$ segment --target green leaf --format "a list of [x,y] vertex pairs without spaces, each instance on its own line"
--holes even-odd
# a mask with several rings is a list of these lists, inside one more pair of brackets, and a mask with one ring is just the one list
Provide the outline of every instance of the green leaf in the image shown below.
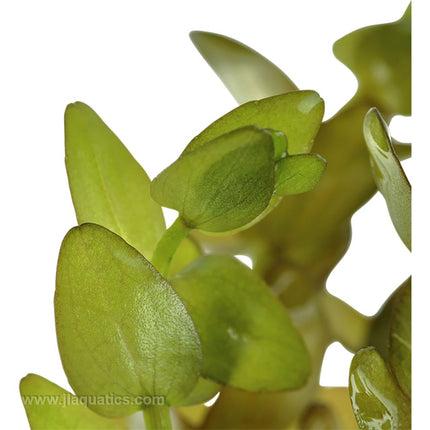
[[227,88],[235,98],[239,104],[246,102],[297,90],[296,85],[275,65],[257,52],[245,45],[231,38],[219,34],[199,31],[194,31],[189,34],[192,41],[200,53],[222,81]]
[[397,301],[394,308],[393,316],[389,339],[389,362],[395,376],[404,393],[410,398],[411,396],[411,281],[409,277],[408,281],[399,292]]
[[251,125],[284,132],[288,140],[288,154],[307,153],[312,149],[313,140],[320,126],[324,112],[324,102],[315,91],[297,91],[290,93],[267,98],[257,101],[250,102],[242,105],[223,116],[213,123],[191,141],[184,151],[184,153],[191,151],[224,134],[241,127]]
[[209,255],[200,258],[191,264],[185,271],[173,278],[172,283],[192,316],[201,340],[203,355],[203,365],[202,376],[227,385],[252,391],[276,391],[302,387],[310,374],[310,358],[301,336],[293,325],[285,309],[259,277],[250,269],[232,257]]
[[411,250],[411,187],[398,158],[394,151],[387,126],[376,108],[372,108],[367,114],[364,120],[363,129],[365,139],[371,158],[372,169],[375,181],[378,188],[384,197],[393,223],[400,237],[406,246]]
[[164,219],[160,206],[154,202],[150,196],[150,181],[145,172],[115,135],[92,109],[83,103],[77,102],[68,106],[65,115],[66,153],[66,164],[70,188],[77,217],[79,223],[95,223],[103,226],[119,235],[149,259],[157,243],[165,229]]
[[335,56],[347,66],[356,76],[359,82],[358,95],[369,100],[371,105],[378,106],[385,113],[389,115],[410,115],[411,111],[411,10],[410,5],[401,20],[392,23],[372,26],[360,29],[345,36],[334,44],[333,49]]
[[221,387],[220,385],[212,381],[200,377],[192,392],[187,395],[184,399],[178,402],[177,406],[183,407],[188,406],[200,404],[208,401],[211,399],[220,391]]
[[128,428],[125,421],[121,419],[109,419],[101,416],[95,413],[85,406],[85,402],[95,401],[97,399],[81,399],[39,375],[30,374],[21,380],[20,385],[21,398],[24,405],[31,430],[72,430],[81,429],[104,430],[124,430]]
[[172,288],[147,261],[144,257],[117,235],[102,227],[92,224],[85,224],[69,231],[62,244],[58,263],[55,302],[55,312],[58,343],[63,366],[72,387],[77,395],[103,395],[112,394],[119,399],[118,404],[90,406],[97,412],[108,417],[125,416],[143,408],[137,402],[140,396],[161,396],[167,405],[171,405],[188,394],[197,382],[201,361],[199,340],[192,321],[183,304]]
[[304,193],[313,189],[322,177],[326,167],[326,161],[320,156],[316,154],[300,154],[302,155],[287,156],[276,163],[275,188],[275,194],[280,195],[287,195]]
[[364,429],[411,429],[410,406],[410,402],[404,395],[394,380],[384,361],[375,349],[370,347],[360,350],[354,357],[352,361],[350,370],[349,389],[353,408],[359,428]]
[[151,190],[153,198],[163,206],[177,210],[188,227],[213,232],[228,231],[248,223],[260,214],[270,202],[274,186],[274,154],[273,143],[270,133],[255,127],[245,127],[219,137],[206,145],[189,152],[182,156],[153,180]]

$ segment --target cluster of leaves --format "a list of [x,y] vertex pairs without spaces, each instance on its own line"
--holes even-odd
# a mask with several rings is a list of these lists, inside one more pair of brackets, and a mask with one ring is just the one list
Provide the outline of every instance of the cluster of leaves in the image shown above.
[[[390,216],[403,242],[410,248],[410,186],[398,159],[410,156],[410,146],[391,140],[386,123],[396,114],[410,115],[410,7],[399,21],[358,30],[335,43],[334,52],[356,75],[360,85],[355,97],[332,118],[322,123],[324,103],[315,91],[301,91],[275,65],[245,45],[224,36],[199,31],[190,34],[195,45],[240,104],[193,139],[177,160],[152,181],[125,147],[91,108],[80,102],[68,106],[65,116],[67,173],[79,225],[68,232],[62,244],[58,262],[55,303],[57,337],[62,363],[75,396],[38,375],[29,375],[21,381],[21,393],[31,428],[133,429],[131,415],[143,409],[147,428],[170,428],[169,407],[179,428],[354,428],[410,428],[411,377],[410,372],[410,279],[395,291],[377,315],[368,319],[325,291],[326,278],[348,248],[351,215],[379,189],[387,201]],[[325,388],[318,385],[322,359],[327,346],[336,339],[356,354],[351,364],[349,393],[347,387]],[[166,230],[161,206],[178,210],[178,219]],[[28,401],[35,396],[64,397],[67,393],[68,403]],[[247,254],[254,262],[251,270],[233,256]],[[220,391],[219,400],[210,408],[201,405]]]

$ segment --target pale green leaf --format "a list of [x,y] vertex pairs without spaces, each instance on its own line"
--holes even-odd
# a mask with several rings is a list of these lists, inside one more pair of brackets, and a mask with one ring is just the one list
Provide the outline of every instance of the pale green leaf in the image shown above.
[[313,140],[319,129],[324,113],[324,102],[315,91],[297,91],[247,103],[242,105],[223,116],[213,123],[191,141],[183,153],[191,151],[224,134],[238,128],[251,125],[283,132],[288,140],[288,154],[307,153],[312,149]]
[[387,126],[376,108],[372,108],[367,114],[364,120],[363,128],[365,140],[371,157],[372,170],[377,187],[385,198],[392,221],[400,237],[407,247],[411,250],[411,187],[398,158],[394,151]]
[[55,302],[55,312],[58,343],[63,366],[72,387],[77,395],[103,395],[112,394],[119,399],[118,404],[90,406],[97,412],[106,416],[116,417],[128,415],[142,408],[141,404],[136,403],[141,396],[161,396],[167,405],[173,405],[192,390],[199,375],[201,355],[199,340],[192,321],[180,299],[171,287],[144,257],[117,235],[102,227],[92,224],[85,224],[71,230],[64,239],[59,256]]
[[115,135],[92,109],[83,103],[77,102],[68,106],[65,115],[66,159],[66,164],[70,188],[77,217],[79,223],[95,223],[101,225],[118,234],[147,258],[151,257],[156,244],[165,230],[164,218],[160,206],[151,199],[150,192],[150,180],[142,168]]
[[253,220],[267,207],[272,196],[274,185],[274,150],[271,134],[255,127],[245,127],[219,137],[213,141],[182,156],[153,180],[151,190],[153,198],[163,206],[177,210],[187,227],[213,232],[227,231],[241,226]]
[[194,31],[189,34],[192,41],[200,53],[222,81],[227,88],[235,98],[239,104],[296,90],[299,88],[274,64],[257,52],[245,45],[231,38],[219,34],[199,31]]
[[397,300],[394,307],[389,340],[389,363],[398,382],[403,391],[407,396],[411,397],[411,279],[408,280],[399,292]]
[[81,399],[39,375],[30,374],[21,380],[20,385],[21,398],[27,415],[31,430],[123,430],[127,429],[126,422],[122,419],[109,419],[99,415],[89,409],[85,405],[90,402],[96,402],[98,398],[81,398]]
[[326,161],[320,156],[316,154],[300,154],[302,155],[287,156],[276,163],[275,188],[275,194],[280,195],[288,195],[304,193],[313,189],[322,177],[326,167]]
[[310,374],[310,358],[301,336],[293,325],[286,310],[260,278],[250,269],[232,257],[209,255],[200,258],[194,262],[183,272],[172,279],[172,283],[192,316],[201,340],[203,355],[203,376],[223,384],[252,391],[276,391],[302,387]]
[[176,406],[182,407],[200,404],[208,401],[216,395],[220,391],[221,387],[220,385],[210,380],[200,377],[197,383],[191,392],[184,399],[179,401]]
[[393,429],[411,429],[410,402],[402,392],[396,383],[382,358],[374,348],[370,347],[360,350],[354,357],[351,364],[349,382],[349,388],[353,410],[360,429]]

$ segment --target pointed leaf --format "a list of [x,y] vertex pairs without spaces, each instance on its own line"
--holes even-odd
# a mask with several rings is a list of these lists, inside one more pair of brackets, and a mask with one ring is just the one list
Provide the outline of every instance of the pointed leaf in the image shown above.
[[349,389],[353,408],[356,419],[360,429],[411,429],[410,406],[410,402],[404,395],[394,380],[385,363],[381,357],[375,349],[370,347],[360,350],[354,357],[351,364],[350,372]]
[[389,340],[389,362],[395,376],[404,393],[410,398],[411,396],[411,282],[409,277],[408,281],[399,292],[397,301],[394,308]]
[[[104,228],[93,224],[85,224],[71,230],[64,239],[59,256],[55,302],[55,312],[58,343],[63,366],[72,387],[77,395],[113,395],[120,398],[119,404],[90,406],[97,412],[106,416],[126,416],[143,407],[134,401],[140,396],[162,396],[168,405],[172,405],[191,391],[197,381],[201,356],[199,341],[192,321],[180,299],[174,291],[145,258],[118,236]],[[122,402],[121,398],[129,399],[129,403]]]
[[364,121],[363,128],[365,140],[371,157],[371,161],[374,178],[377,186],[385,198],[392,221],[400,237],[407,247],[411,250],[411,187],[398,158],[394,151],[387,126],[376,108],[372,108],[367,114]]
[[24,405],[31,430],[72,430],[81,429],[104,430],[125,430],[128,428],[124,420],[105,418],[95,413],[85,406],[85,402],[93,401],[96,399],[81,399],[39,375],[30,374],[21,380],[20,385],[21,398]]
[[151,188],[152,197],[163,206],[177,210],[188,227],[213,232],[227,231],[241,226],[253,220],[266,208],[272,196],[274,185],[274,150],[271,134],[255,127],[245,127],[222,136],[207,144],[185,154],[154,179]]
[[275,194],[280,195],[288,195],[304,193],[313,189],[322,177],[326,167],[326,161],[320,156],[316,154],[300,154],[302,155],[289,156],[282,159],[276,163],[275,190]]
[[396,114],[405,115],[410,115],[411,111],[411,10],[409,6],[403,17],[396,22],[372,26],[360,29],[345,36],[334,44],[333,49],[335,56],[347,66],[356,76],[359,82],[358,94],[365,98],[369,99],[371,104],[379,107],[381,111],[391,116]]
[[189,34],[192,41],[200,53],[222,81],[227,88],[235,98],[239,104],[296,90],[299,88],[275,65],[257,52],[245,45],[231,38],[219,34],[200,31],[194,31]]
[[175,289],[185,304],[194,321],[202,343],[203,359],[202,375],[220,383],[252,391],[275,391],[301,387],[305,383],[310,372],[310,357],[300,335],[293,325],[285,309],[268,288],[253,271],[232,257],[210,255],[201,257],[193,263],[183,272],[172,280]]
[[149,259],[157,243],[165,229],[164,219],[160,206],[154,202],[150,196],[150,181],[145,172],[115,135],[92,109],[83,103],[78,102],[67,106],[65,116],[66,152],[66,165],[73,202],[79,223],[95,223],[105,227],[119,235]]
[[213,123],[191,141],[183,153],[191,151],[224,134],[240,127],[251,125],[281,131],[286,135],[288,142],[288,154],[307,153],[312,149],[313,140],[320,126],[324,112],[324,102],[315,91],[297,91],[243,104],[222,117]]

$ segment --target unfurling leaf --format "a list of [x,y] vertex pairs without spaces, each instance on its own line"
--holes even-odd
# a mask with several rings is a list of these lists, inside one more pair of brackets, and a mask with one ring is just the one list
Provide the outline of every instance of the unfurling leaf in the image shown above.
[[260,278],[250,269],[232,257],[211,255],[202,257],[195,261],[183,272],[172,279],[172,284],[185,304],[192,317],[201,340],[203,356],[203,376],[223,384],[252,391],[276,391],[302,387],[310,374],[310,361],[309,354],[299,333],[293,325],[286,310]]
[[201,363],[201,352],[199,340],[192,321],[184,305],[171,287],[144,257],[117,235],[102,227],[92,224],[85,224],[71,230],[64,239],[59,256],[55,302],[55,312],[58,343],[64,369],[71,385],[77,395],[112,395],[119,400],[109,404],[89,406],[104,416],[115,417],[125,416],[143,408],[138,399],[143,396],[163,397],[166,405],[173,405],[188,394],[197,382]]
[[78,102],[67,106],[65,116],[66,164],[72,198],[79,224],[92,223],[101,225],[119,235],[148,259],[152,256],[152,252],[165,229],[164,219],[161,208],[150,196],[150,180],[145,172],[121,142],[94,111],[83,103]]
[[298,89],[294,83],[276,66],[260,54],[247,46],[231,38],[218,34],[193,30],[190,35],[192,41],[200,53],[215,72],[239,104],[296,90]]
[[372,170],[377,187],[385,198],[390,215],[395,228],[400,237],[406,246],[411,250],[411,187],[398,158],[394,151],[387,126],[377,109],[372,108],[367,114],[364,120],[363,129],[365,139],[371,158]]

